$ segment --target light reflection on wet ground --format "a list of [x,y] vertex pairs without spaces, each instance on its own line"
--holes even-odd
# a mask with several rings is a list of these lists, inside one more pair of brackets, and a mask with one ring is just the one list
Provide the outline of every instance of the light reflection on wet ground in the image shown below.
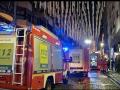
[[69,79],[68,85],[66,85],[60,84],[56,86],[55,90],[84,90],[82,89],[87,90],[99,90],[97,89],[103,90],[107,90],[105,89],[109,90],[113,90],[120,89],[120,88],[115,85],[107,76],[102,74],[99,72],[89,72],[88,74],[88,78],[81,78],[80,80],[80,77],[76,77],[78,78],[74,77]]
[[118,89],[120,88],[116,86],[110,79],[111,78],[109,78],[105,75],[104,75],[99,72],[91,72],[87,75],[90,77],[90,84],[89,82],[90,86],[90,89],[105,89],[103,90],[108,89],[110,90],[111,88],[111,90]]

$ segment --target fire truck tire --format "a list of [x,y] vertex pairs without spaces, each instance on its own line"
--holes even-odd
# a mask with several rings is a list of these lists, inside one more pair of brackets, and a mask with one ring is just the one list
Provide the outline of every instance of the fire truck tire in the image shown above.
[[66,78],[63,79],[63,84],[66,84],[64,85],[68,84],[68,79]]
[[53,90],[54,86],[53,83],[49,78],[46,83],[45,90]]
[[67,76],[69,79],[70,75],[70,71],[67,71]]

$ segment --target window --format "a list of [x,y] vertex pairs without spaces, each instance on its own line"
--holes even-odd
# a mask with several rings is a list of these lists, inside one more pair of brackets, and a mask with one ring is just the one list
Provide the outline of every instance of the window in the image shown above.
[[63,69],[63,66],[62,68],[63,64],[63,56],[62,58],[63,55],[62,50],[60,46],[53,45],[52,48],[52,65],[53,65],[52,69],[54,70],[59,69]]

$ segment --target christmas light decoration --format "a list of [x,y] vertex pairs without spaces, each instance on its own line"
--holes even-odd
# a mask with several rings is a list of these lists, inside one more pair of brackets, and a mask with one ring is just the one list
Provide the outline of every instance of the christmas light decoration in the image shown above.
[[[46,20],[51,20],[50,23],[52,23],[53,27],[57,27],[61,28],[59,29],[64,31],[59,31],[66,35],[72,38],[80,45],[80,42],[81,38],[90,38],[95,39],[99,37],[100,33],[100,28],[102,16],[102,14],[104,10],[105,5],[105,1],[99,2],[98,0],[97,2],[91,1],[93,2],[85,1],[47,1],[34,1],[34,8],[40,9],[38,11],[43,8],[45,16],[49,19]],[[55,32],[57,32],[56,30]]]

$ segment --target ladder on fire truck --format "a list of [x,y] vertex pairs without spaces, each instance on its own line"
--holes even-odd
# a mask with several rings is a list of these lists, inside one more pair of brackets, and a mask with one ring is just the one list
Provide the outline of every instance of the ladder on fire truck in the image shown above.
[[[25,48],[26,38],[26,34],[27,28],[16,28],[16,48],[15,59],[13,63],[13,75],[12,84],[24,85],[23,84],[23,79],[24,71],[24,67],[25,53]],[[23,39],[23,43],[21,44],[19,43],[19,39],[22,38]],[[21,52],[22,53],[18,52],[18,48],[21,50],[23,51]],[[22,36],[20,33],[21,31],[23,34]],[[18,76],[20,80],[17,80]],[[16,69],[19,68],[19,70]]]

